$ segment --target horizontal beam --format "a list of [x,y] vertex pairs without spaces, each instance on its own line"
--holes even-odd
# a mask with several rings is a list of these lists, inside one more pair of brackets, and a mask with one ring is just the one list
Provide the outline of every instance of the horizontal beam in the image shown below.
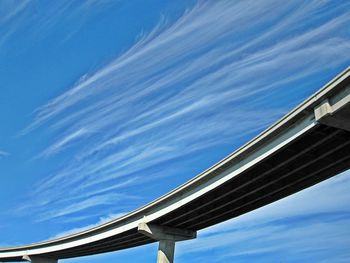
[[184,229],[175,228],[166,226],[162,226],[141,222],[138,226],[138,232],[155,240],[166,240],[179,241],[193,239],[197,237],[196,231],[195,231]]
[[48,258],[36,256],[30,256],[26,255],[22,257],[22,259],[33,263],[56,263],[59,261],[56,259]]

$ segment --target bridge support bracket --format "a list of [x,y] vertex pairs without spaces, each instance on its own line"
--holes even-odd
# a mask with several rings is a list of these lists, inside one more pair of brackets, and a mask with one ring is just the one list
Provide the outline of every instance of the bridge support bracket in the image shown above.
[[315,116],[316,121],[322,124],[333,127],[345,130],[350,132],[350,87],[347,87],[341,94],[334,98],[326,99],[316,106],[314,110]]
[[196,231],[189,230],[176,228],[166,226],[162,226],[141,222],[138,226],[138,232],[155,240],[159,241],[159,244],[157,256],[157,263],[172,263],[174,260],[175,242],[180,241],[192,239],[196,238],[197,234]]
[[57,259],[47,258],[35,256],[30,256],[26,255],[22,257],[22,259],[33,263],[57,263],[58,261]]

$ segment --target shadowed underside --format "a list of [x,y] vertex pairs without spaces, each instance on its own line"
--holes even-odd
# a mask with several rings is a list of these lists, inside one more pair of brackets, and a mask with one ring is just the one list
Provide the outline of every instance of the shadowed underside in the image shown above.
[[24,261],[23,256],[29,255],[55,259],[62,259],[113,251],[137,246],[157,241],[137,231],[139,223],[151,223],[156,225],[196,231],[238,216],[275,201],[313,185],[350,168],[350,69],[348,68],[323,88],[260,135],[212,167],[183,185],[151,203],[129,214],[105,224],[83,232],[54,240],[20,247],[0,249],[0,261]]

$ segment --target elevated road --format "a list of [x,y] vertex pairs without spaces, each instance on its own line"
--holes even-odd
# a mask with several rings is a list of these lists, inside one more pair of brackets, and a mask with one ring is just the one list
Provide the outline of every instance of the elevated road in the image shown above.
[[24,246],[0,249],[0,261],[5,262],[15,261],[54,262],[58,260],[119,250],[159,241],[158,262],[172,262],[175,242],[196,237],[197,231],[243,214],[278,200],[329,178],[350,168],[350,68],[348,68],[300,105],[255,138],[213,166],[184,184],[156,200],[124,216],[102,225],[82,232],[57,239]]

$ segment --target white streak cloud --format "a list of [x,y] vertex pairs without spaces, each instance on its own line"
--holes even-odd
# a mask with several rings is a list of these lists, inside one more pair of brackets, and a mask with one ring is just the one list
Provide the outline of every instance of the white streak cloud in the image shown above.
[[3,157],[7,156],[10,154],[8,152],[2,151],[0,149],[0,158]]

